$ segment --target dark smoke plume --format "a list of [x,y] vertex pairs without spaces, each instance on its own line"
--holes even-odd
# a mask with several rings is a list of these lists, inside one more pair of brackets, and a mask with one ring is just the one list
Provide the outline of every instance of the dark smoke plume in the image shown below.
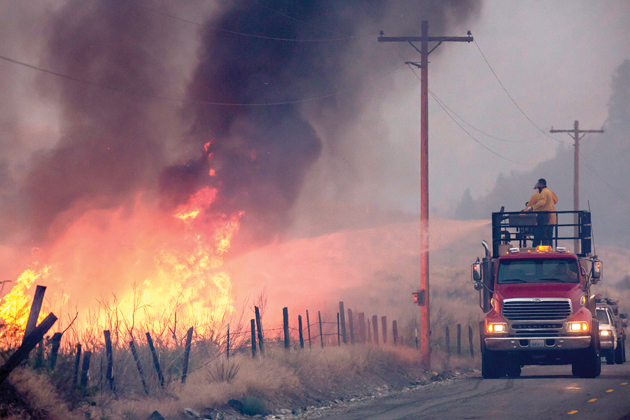
[[[418,34],[421,19],[429,19],[432,31],[443,31],[449,21],[463,20],[480,9],[480,1],[419,1],[397,2],[378,0],[345,1],[333,0],[310,1],[278,0],[223,2],[221,9],[204,28],[199,61],[188,90],[189,99],[198,102],[256,104],[297,101],[353,88],[350,92],[313,102],[268,106],[213,106],[203,105],[188,107],[185,112],[191,123],[191,137],[199,149],[209,141],[210,163],[217,176],[208,176],[210,167],[204,158],[166,169],[160,180],[161,190],[173,205],[203,185],[220,185],[222,211],[245,210],[243,224],[250,237],[240,234],[245,240],[266,241],[290,224],[288,213],[297,197],[307,172],[320,155],[325,140],[333,151],[343,138],[345,129],[353,124],[368,102],[378,100],[379,96],[367,85],[384,78],[383,73],[402,60],[388,47],[376,44],[379,28],[391,34]],[[310,40],[302,42],[291,42],[243,36],[217,31],[216,28],[276,38]],[[316,132],[315,125],[324,128]]]
[[[166,107],[152,99],[92,87],[74,81],[54,79],[59,92],[51,86],[51,77],[45,74],[40,81],[45,91],[58,100],[62,118],[61,129],[62,135],[55,148],[40,153],[34,157],[33,168],[26,181],[26,186],[33,229],[40,238],[49,233],[48,229],[61,213],[84,203],[86,208],[118,206],[139,190],[154,188],[157,173],[166,163],[163,154],[165,130],[161,121],[169,119],[164,114],[173,112],[173,106]],[[163,57],[171,34],[153,16],[122,1],[94,1],[70,0],[53,16],[44,61],[47,67],[56,71],[116,89],[148,95],[157,95],[173,82],[173,75],[168,71],[169,61]]]
[[[333,154],[353,153],[344,134],[364,111],[366,105],[383,97],[380,90],[393,80],[386,73],[404,60],[388,45],[376,43],[381,28],[389,35],[418,34],[421,19],[429,19],[432,33],[446,31],[449,24],[462,22],[480,11],[481,0],[428,0],[414,1],[354,0],[267,0],[219,1],[207,6],[171,3],[167,1],[69,0],[53,7],[37,22],[45,40],[40,64],[48,69],[136,95],[114,91],[40,74],[38,87],[50,103],[57,103],[60,134],[58,142],[34,155],[29,173],[20,180],[24,216],[36,242],[53,238],[89,208],[116,208],[130,202],[140,192],[156,192],[156,179],[163,206],[170,210],[203,186],[219,187],[218,212],[226,214],[245,210],[240,241],[255,244],[271,239],[292,223],[288,214],[300,191],[306,174],[326,146]],[[200,29],[146,8],[183,16],[211,16]],[[150,96],[182,97],[176,92],[185,84],[187,101],[200,103],[179,108]],[[256,104],[297,101],[277,106],[212,106],[200,102]],[[191,44],[199,45],[194,69],[187,53]],[[352,139],[363,150],[373,145]],[[303,40],[296,42],[267,39],[263,37]],[[342,93],[314,101],[308,100],[337,92]],[[263,36],[243,36],[233,32]]]

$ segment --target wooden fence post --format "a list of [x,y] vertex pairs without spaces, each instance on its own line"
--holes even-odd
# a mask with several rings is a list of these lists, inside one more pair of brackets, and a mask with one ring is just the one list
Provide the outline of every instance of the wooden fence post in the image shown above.
[[358,341],[361,343],[366,343],[365,324],[364,314],[363,312],[359,312],[358,314],[357,312],[358,336]]
[[102,394],[103,390],[103,383],[104,363],[104,355],[102,350],[99,352],[100,356],[100,368],[99,375],[100,373],[99,380],[99,385],[100,391]]
[[418,330],[419,329],[415,328],[415,345],[417,350],[419,346],[418,339]]
[[76,386],[78,382],[81,353],[81,345],[79,342],[76,346],[76,353],[74,366],[74,370],[73,374],[72,381],[73,386]]
[[310,326],[309,313],[307,309],[306,312],[306,318],[308,335],[309,349],[311,349],[311,335]]
[[345,320],[345,316],[344,305],[343,301],[339,301],[339,313],[338,317],[340,318],[338,323],[340,323],[341,331],[341,336],[344,344],[347,344],[346,325]]
[[374,343],[377,345],[379,345],[378,331],[378,319],[377,315],[373,315],[372,319],[373,335]]
[[226,340],[227,338],[226,349],[226,357],[229,361],[230,353],[230,326],[228,323],[227,330],[227,335]]
[[393,322],[392,328],[393,342],[394,346],[397,346],[398,344],[398,331],[397,322],[395,319]]
[[37,347],[36,356],[34,366],[35,369],[39,369],[43,367],[44,363],[44,340],[42,340],[38,343]]
[[340,321],[340,314],[338,311],[337,316],[337,328],[338,346],[342,345],[341,344]]
[[109,383],[112,392],[116,393],[113,370],[113,358],[111,338],[111,334],[109,330],[105,330],[104,333],[105,342],[106,346],[107,362],[106,378]]
[[193,327],[190,327],[187,332],[185,351],[183,362],[181,384],[185,384],[187,376],[188,367],[190,354],[191,346],[193,331]]
[[145,380],[141,363],[136,350],[135,344],[132,336],[132,340],[129,342],[129,346],[136,364],[137,369],[139,373],[143,386],[146,395],[150,394],[149,393],[147,385]]
[[369,344],[372,344],[372,331],[370,319],[368,317],[367,322],[367,340]]
[[50,356],[50,369],[52,372],[55,368],[57,360],[59,350],[60,346],[60,342],[63,334],[58,332],[54,334],[51,340],[52,342],[52,346]]
[[473,333],[472,328],[469,324],[468,329],[468,336],[469,342],[470,354],[471,358],[474,358],[473,339]]
[[445,333],[445,343],[447,355],[447,356],[450,360],[450,339],[449,328],[450,327],[446,326]]
[[289,325],[289,322],[288,307],[284,307],[283,310],[283,323],[284,343],[284,347],[286,351],[289,351],[290,347]]
[[461,328],[461,324],[457,324],[457,353],[458,357],[461,357],[461,335],[462,331]]
[[158,375],[158,376],[160,383],[161,388],[164,389],[165,385],[165,381],[162,373],[159,361],[153,341],[149,332],[147,332],[146,335],[148,344],[152,355],[154,366]]
[[259,309],[256,305],[255,310],[255,318],[257,326],[258,340],[258,346],[260,351],[260,355],[263,356],[264,354],[264,345],[263,332],[261,322],[261,318],[259,310]]
[[351,309],[348,309],[348,323],[350,335],[350,343],[353,344],[354,344],[354,337],[353,318],[353,314]]
[[302,328],[303,330],[302,319],[301,315],[298,315],[298,322],[299,336],[300,348],[303,349],[304,347],[304,342]]
[[386,316],[382,316],[381,319],[382,325],[383,343],[384,345],[387,344],[387,318]]
[[22,341],[22,345],[26,339],[32,332],[36,327],[44,296],[47,287],[38,285],[35,292],[33,301],[25,329],[24,336]]
[[83,360],[81,372],[81,377],[80,384],[81,388],[85,391],[87,389],[89,376],[89,369],[91,357],[91,351],[85,351],[83,356]]
[[0,384],[2,384],[9,375],[28,355],[31,350],[42,340],[44,336],[56,321],[57,317],[52,313],[49,314],[32,332],[22,344],[9,358],[0,368]]
[[323,350],[324,346],[323,333],[321,316],[321,312],[319,310],[318,312],[319,323],[320,335],[321,347]]
[[252,357],[255,358],[256,356],[256,333],[255,320],[253,319],[252,318],[250,322],[251,326],[251,341]]

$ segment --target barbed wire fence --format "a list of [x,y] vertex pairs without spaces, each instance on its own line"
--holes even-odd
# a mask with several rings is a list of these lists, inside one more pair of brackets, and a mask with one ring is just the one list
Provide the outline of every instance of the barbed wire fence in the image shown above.
[[[73,388],[85,393],[95,389],[115,395],[139,388],[138,377],[145,395],[166,390],[170,386],[178,382],[185,384],[189,374],[217,363],[224,371],[234,356],[249,355],[253,358],[262,358],[268,349],[284,349],[287,353],[308,350],[357,345],[418,347],[418,326],[409,325],[406,330],[409,335],[406,339],[400,332],[397,320],[388,323],[387,316],[366,316],[364,312],[344,310],[344,302],[339,302],[339,309],[331,321],[331,313],[324,317],[319,310],[313,320],[308,310],[297,316],[297,326],[290,324],[288,307],[283,308],[282,326],[264,329],[261,315],[265,308],[253,307],[255,315],[248,323],[242,318],[235,323],[213,329],[209,332],[203,330],[206,325],[191,326],[183,334],[173,329],[161,331],[142,331],[137,327],[135,335],[129,330],[130,341],[118,340],[118,332],[114,333],[115,341],[110,330],[104,330],[102,342],[92,334],[89,343],[72,342],[60,347],[61,333],[40,341],[31,366],[51,373],[60,368],[57,361],[62,353],[66,360],[65,369],[73,369],[70,376]],[[445,336],[434,338],[436,347],[444,350],[449,359],[453,348],[450,338],[449,320],[445,325]],[[467,324],[469,354],[472,359],[479,350],[474,346],[473,327]],[[462,358],[462,324],[457,324],[456,353]],[[117,380],[116,372],[126,380]],[[133,379],[133,371],[137,371],[137,378]]]

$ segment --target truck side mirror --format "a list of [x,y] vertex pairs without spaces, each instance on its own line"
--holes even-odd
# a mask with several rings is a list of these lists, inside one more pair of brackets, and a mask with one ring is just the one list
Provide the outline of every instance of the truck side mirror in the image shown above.
[[472,264],[471,271],[472,269],[472,280],[475,282],[479,282],[483,279],[482,278],[481,264],[478,257],[476,261],[476,262]]
[[602,277],[603,273],[603,266],[601,261],[595,260],[597,261],[593,261],[592,272],[592,282],[593,284],[597,284]]

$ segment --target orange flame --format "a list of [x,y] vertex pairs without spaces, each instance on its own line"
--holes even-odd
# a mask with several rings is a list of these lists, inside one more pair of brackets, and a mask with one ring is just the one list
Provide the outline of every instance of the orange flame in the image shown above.
[[[218,190],[206,187],[193,194],[187,202],[176,209],[171,220],[165,219],[152,209],[139,197],[131,217],[125,209],[108,210],[96,209],[88,211],[78,220],[40,257],[49,264],[39,270],[30,267],[22,273],[10,292],[0,302],[0,318],[14,330],[23,330],[26,324],[31,300],[36,284],[55,283],[47,291],[46,301],[59,303],[56,307],[51,304],[51,310],[57,314],[71,312],[70,317],[74,316],[74,308],[68,311],[69,302],[75,304],[80,317],[72,329],[80,337],[95,328],[109,329],[113,318],[120,317],[122,328],[132,329],[142,324],[177,313],[177,322],[187,327],[194,325],[197,334],[211,333],[216,324],[234,311],[231,278],[222,270],[223,258],[240,226],[241,211],[229,216],[217,214],[211,210],[216,199]],[[70,320],[60,316],[60,320],[53,328],[59,331],[65,328]]]
[[[25,270],[18,278],[11,291],[1,300],[5,303],[0,307],[0,318],[10,327],[14,330],[23,330],[26,326],[30,310],[30,304],[31,298],[29,292],[36,281],[47,277],[50,270],[50,266],[45,266],[42,270],[29,269]],[[40,314],[40,321],[45,315]]]

